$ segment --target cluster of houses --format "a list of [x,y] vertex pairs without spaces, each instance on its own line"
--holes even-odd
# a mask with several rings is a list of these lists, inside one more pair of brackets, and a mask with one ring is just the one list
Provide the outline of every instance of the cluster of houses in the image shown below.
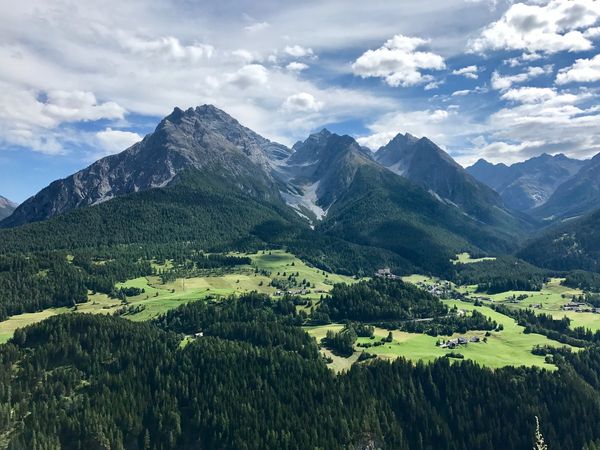
[[426,291],[432,295],[439,298],[448,299],[461,299],[465,296],[453,288],[452,284],[448,281],[439,281],[434,283],[420,282],[416,283],[417,287],[418,287]]
[[473,336],[469,338],[461,336],[460,337],[439,342],[439,347],[444,348],[454,349],[461,345],[467,345],[469,342],[474,343],[478,343],[482,340],[477,336]]
[[378,269],[375,274],[376,277],[378,277],[390,279],[398,279],[402,278],[392,273],[390,268],[384,268],[382,269]]
[[600,308],[596,307],[589,306],[589,305],[583,302],[571,301],[562,306],[562,310],[566,311],[585,312],[590,312],[600,314]]
[[[281,290],[277,290],[274,295],[277,296],[283,296],[284,294],[293,295],[306,295],[310,293],[311,291],[307,289],[290,289],[285,291]],[[325,292],[323,291],[314,291],[317,292]]]

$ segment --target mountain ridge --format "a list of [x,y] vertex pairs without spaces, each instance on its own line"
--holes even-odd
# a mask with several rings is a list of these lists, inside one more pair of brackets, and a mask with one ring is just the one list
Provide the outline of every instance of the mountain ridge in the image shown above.
[[377,150],[374,155],[376,160],[395,173],[408,179],[429,191],[441,201],[455,206],[463,210],[472,217],[488,225],[519,229],[523,227],[529,227],[526,220],[506,208],[500,196],[492,189],[472,176],[449,155],[427,137],[418,138],[407,133],[406,135],[399,134],[388,143]]
[[[9,227],[46,219],[76,208],[98,204],[117,196],[168,185],[177,175],[190,168],[202,168],[214,171],[225,170],[233,176],[253,174],[274,187],[276,183],[272,175],[276,170],[276,165],[271,162],[287,157],[287,147],[272,142],[253,132],[222,111],[210,104],[184,111],[176,107],[171,114],[160,121],[154,132],[120,153],[103,158],[71,176],[55,181],[19,206],[10,218],[2,222],[0,226]],[[228,135],[224,135],[223,124],[229,124]]]
[[600,152],[586,163],[576,174],[559,185],[545,203],[536,208],[531,211],[532,215],[546,221],[552,221],[563,220],[587,214],[595,210],[600,207]]
[[529,212],[534,208],[539,207],[547,202],[560,185],[574,176],[586,165],[586,161],[569,158],[562,154],[553,155],[543,154],[508,166],[504,163],[493,164],[481,159],[465,170],[480,181],[486,184],[499,193],[506,205],[518,211]]

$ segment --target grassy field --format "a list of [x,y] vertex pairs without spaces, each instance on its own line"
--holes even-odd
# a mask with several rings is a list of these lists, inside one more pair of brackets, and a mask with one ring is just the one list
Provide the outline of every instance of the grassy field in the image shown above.
[[[486,299],[485,302],[504,305],[515,308],[533,308],[536,313],[548,314],[556,319],[560,319],[566,316],[570,319],[572,328],[582,326],[593,331],[600,331],[600,314],[570,311],[563,311],[562,306],[571,301],[573,297],[584,293],[580,290],[561,285],[563,278],[551,278],[540,291],[511,291],[495,294],[476,293],[477,285],[454,286],[456,290],[471,298]],[[402,277],[403,281],[415,284],[422,282],[430,284],[440,280],[427,276],[416,274]],[[522,295],[528,295],[525,299],[515,303],[511,300]],[[534,307],[541,304],[540,308]]]
[[[563,311],[562,306],[571,301],[573,297],[584,293],[580,290],[561,285],[563,279],[559,278],[552,278],[549,282],[544,284],[543,288],[539,291],[509,291],[492,295],[475,293],[475,286],[465,287],[464,292],[472,296],[489,298],[491,302],[517,308],[534,308],[535,313],[541,313],[548,314],[557,319],[568,317],[571,319],[571,327],[577,327],[582,326],[590,329],[594,331],[600,330],[600,314],[597,314],[585,312]],[[526,299],[514,303],[510,300],[521,295],[527,295]],[[536,305],[542,305],[538,309]]]
[[[148,320],[182,304],[211,297],[224,297],[235,294],[241,294],[253,291],[274,295],[277,289],[269,285],[273,279],[285,280],[289,274],[294,273],[298,281],[306,280],[311,284],[310,293],[303,295],[308,298],[318,299],[322,293],[328,292],[334,284],[342,282],[351,283],[357,281],[350,277],[325,272],[309,266],[294,255],[280,250],[250,254],[234,253],[238,256],[249,256],[253,264],[237,268],[234,273],[226,273],[216,276],[209,275],[201,277],[181,278],[169,283],[162,284],[160,278],[155,276],[141,277],[117,284],[116,288],[135,287],[144,290],[143,294],[126,299],[131,307],[143,307],[143,311],[123,316],[131,320],[138,321]],[[40,321],[53,315],[69,312],[110,314],[123,306],[120,301],[99,293],[88,293],[88,302],[77,305],[76,309],[64,308],[53,308],[35,313],[14,316],[0,323],[0,342],[6,342],[13,334],[15,329]],[[153,267],[163,269],[172,268],[172,262],[167,261],[160,265],[153,263]],[[261,271],[267,271],[271,274],[267,276],[255,272],[256,267]]]
[[[539,366],[553,371],[556,367],[546,363],[544,357],[531,354],[531,349],[536,345],[564,346],[539,334],[523,334],[524,328],[520,326],[511,318],[498,313],[487,307],[476,307],[471,303],[453,300],[443,301],[450,307],[454,306],[467,312],[476,309],[504,326],[504,330],[497,332],[492,332],[485,343],[471,343],[453,350],[464,355],[465,359],[469,359],[491,368],[498,368],[506,366]],[[366,349],[355,347],[356,351],[354,357],[361,351],[375,354],[379,357],[389,359],[400,357],[416,361],[424,361],[429,362],[443,356],[451,351],[436,346],[436,341],[441,338],[446,340],[452,338],[447,336],[434,337],[423,334],[409,333],[397,331],[392,331],[393,341],[380,346]],[[338,331],[344,327],[338,323],[324,326],[306,328],[307,332],[319,342],[325,335],[328,329]],[[375,328],[375,341],[368,338],[358,338],[357,343],[372,343],[388,335],[389,331],[381,328]],[[470,331],[463,335],[468,337],[477,336],[483,339],[485,335],[485,331]],[[344,369],[345,365],[340,361],[335,361],[334,370]],[[346,365],[351,364],[348,360]],[[460,336],[456,334],[454,338]]]
[[[351,283],[355,282],[354,278],[325,272],[309,266],[301,260],[292,254],[279,250],[251,254],[243,254],[235,253],[236,256],[247,256],[251,258],[253,264],[246,266],[242,266],[233,273],[229,273],[217,276],[207,276],[178,279],[170,283],[161,284],[158,277],[143,277],[118,284],[117,287],[136,287],[145,290],[143,294],[127,299],[132,306],[142,305],[146,308],[142,312],[126,316],[132,320],[146,320],[189,301],[200,300],[210,296],[222,297],[255,291],[273,296],[278,290],[270,285],[272,280],[286,280],[290,274],[294,273],[298,281],[307,280],[311,285],[310,292],[303,297],[318,299],[322,293],[328,292],[335,283]],[[263,275],[261,271],[271,272],[269,276]],[[254,270],[259,268],[259,274]]]
[[52,316],[69,312],[90,313],[101,313],[106,314],[111,313],[120,305],[119,301],[110,298],[104,294],[92,294],[91,291],[88,295],[89,299],[87,303],[80,304],[75,308],[69,308],[65,307],[57,308],[50,308],[39,312],[22,314],[13,316],[4,321],[0,322],[0,343],[4,343],[11,338],[17,328],[21,328],[28,325],[39,322],[47,318]]
[[453,265],[454,264],[458,264],[460,263],[464,264],[475,263],[485,261],[494,260],[497,258],[493,257],[472,258],[470,254],[466,252],[464,252],[456,255],[456,259],[452,260]]

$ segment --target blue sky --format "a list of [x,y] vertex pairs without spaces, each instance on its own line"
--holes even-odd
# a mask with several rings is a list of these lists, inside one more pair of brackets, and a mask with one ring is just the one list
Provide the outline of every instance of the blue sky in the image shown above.
[[30,0],[0,7],[0,194],[20,202],[57,178],[67,176],[99,158],[122,150],[153,130],[159,120],[174,108],[213,103],[267,138],[290,144],[323,127],[351,135],[374,150],[400,132],[430,137],[466,166],[482,157],[494,162],[516,162],[547,151],[585,159],[600,152],[600,54],[600,2],[593,0],[448,0],[441,2],[412,1],[277,1],[105,0]]

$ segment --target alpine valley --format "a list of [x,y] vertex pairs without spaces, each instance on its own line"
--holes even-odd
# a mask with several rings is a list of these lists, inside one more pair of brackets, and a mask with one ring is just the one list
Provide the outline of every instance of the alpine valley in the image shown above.
[[430,139],[400,133],[374,152],[350,137],[322,129],[289,148],[260,136],[214,105],[185,109],[176,108],[139,142],[45,188],[18,206],[0,196],[0,449],[22,450],[275,449],[525,449],[545,440],[551,450],[600,449],[600,157],[584,160],[545,154],[509,166],[480,160],[466,170]]

